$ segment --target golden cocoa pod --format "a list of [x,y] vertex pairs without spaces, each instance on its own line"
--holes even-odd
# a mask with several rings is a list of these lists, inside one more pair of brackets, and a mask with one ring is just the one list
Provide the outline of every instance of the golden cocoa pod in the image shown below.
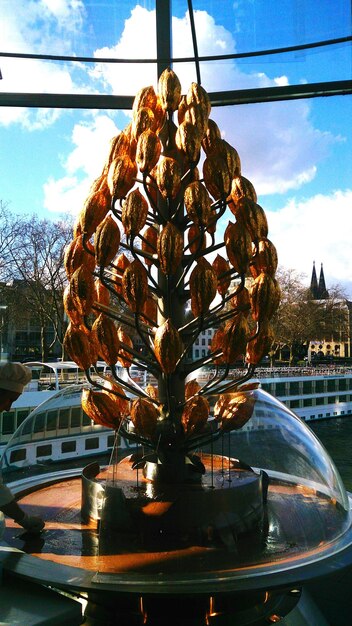
[[118,327],[118,338],[120,342],[120,346],[118,358],[119,363],[124,367],[128,368],[132,365],[132,361],[133,357],[127,348],[133,349],[133,343],[131,339],[128,334],[124,331],[122,327]]
[[109,191],[107,192],[99,190],[92,193],[88,196],[80,213],[79,218],[82,233],[88,238],[92,236],[101,222],[105,217],[110,209],[111,203],[111,196]]
[[152,129],[154,132],[159,133],[162,129],[164,125],[166,117],[166,114],[162,107],[161,102],[159,95],[157,95],[157,102],[155,108],[152,109],[154,114],[154,125]]
[[163,273],[171,275],[175,273],[179,267],[183,256],[183,237],[181,233],[171,222],[168,222],[158,235],[157,244],[157,252],[160,264],[160,267]]
[[192,271],[190,277],[191,308],[192,312],[195,317],[206,314],[208,311],[211,303],[216,296],[217,286],[217,278],[214,270],[208,261],[202,257],[198,261],[196,266]]
[[[222,139],[218,141],[217,153],[222,156],[227,165],[228,173],[231,180],[235,177],[239,176],[241,172],[241,165],[240,158],[236,149],[232,146],[225,140]],[[227,191],[230,193],[231,187],[231,183]]]
[[193,104],[186,109],[184,117],[184,123],[188,123],[194,126],[197,130],[199,134],[200,140],[200,144],[205,134],[207,129],[208,121],[208,114],[206,110],[201,105]]
[[97,391],[89,388],[83,388],[81,403],[83,411],[96,423],[111,429],[117,430],[123,418],[121,414],[118,398],[110,393],[103,391]]
[[250,299],[250,295],[248,289],[244,287],[231,298],[231,305],[235,310],[240,312],[249,314],[251,308]]
[[229,288],[231,281],[230,270],[230,266],[228,262],[227,262],[225,258],[218,254],[214,260],[212,266],[216,274],[217,278],[217,289],[220,295],[224,296]]
[[176,132],[175,141],[177,146],[181,152],[183,152],[186,157],[190,163],[195,163],[198,161],[200,152],[201,144],[201,135],[197,127],[190,122],[185,120],[178,127]]
[[224,327],[220,326],[216,331],[212,339],[210,349],[212,354],[221,351],[221,354],[213,359],[214,364],[218,365],[219,364],[224,363],[224,359],[222,354],[224,342]]
[[238,221],[241,221],[248,231],[253,242],[257,243],[259,239],[267,238],[268,232],[268,225],[265,213],[262,207],[246,196],[242,196],[234,205],[233,213]]
[[66,285],[63,294],[63,303],[65,311],[70,321],[73,325],[78,326],[83,325],[84,321],[82,314],[79,313],[76,308],[70,292],[70,285]]
[[215,122],[211,119],[208,119],[207,129],[205,135],[202,140],[202,145],[203,149],[207,156],[217,152],[218,146],[218,142],[221,138],[221,133],[219,128]]
[[104,377],[104,387],[107,392],[111,395],[115,402],[118,410],[120,414],[123,418],[130,415],[130,402],[123,389],[109,374],[107,377]]
[[186,436],[193,435],[203,430],[208,420],[210,409],[208,401],[202,396],[198,395],[188,400],[185,405],[181,418],[181,422]]
[[82,265],[72,274],[69,287],[70,296],[73,304],[79,314],[83,316],[87,315],[91,312],[95,294],[94,289],[94,279],[92,274],[86,266]]
[[[252,183],[248,179],[243,176],[239,175],[239,176],[234,177],[232,181],[230,198],[235,206],[241,197],[246,197],[256,203],[257,201],[257,195],[254,187]],[[233,213],[234,211],[233,206],[230,201],[229,206]]]
[[240,313],[236,317],[225,324],[224,331],[223,353],[224,361],[225,363],[232,364],[238,359],[245,354],[247,344],[250,332],[246,316]]
[[120,295],[122,295],[122,276],[126,268],[130,265],[130,261],[124,253],[120,253],[117,257],[114,262],[113,274],[112,276],[114,281],[116,292]]
[[148,384],[145,389],[145,391],[148,395],[151,398],[157,400],[159,396],[157,387],[153,386],[152,384]]
[[[151,255],[157,255],[157,250],[158,230],[155,226],[150,226],[143,232],[142,247],[142,251]],[[144,258],[145,263],[149,266],[153,264],[153,261],[147,258]]]
[[100,267],[106,267],[113,260],[117,253],[120,245],[120,232],[119,227],[112,215],[108,214],[97,228],[95,236],[95,252],[96,264]]
[[136,154],[136,160],[140,170],[142,173],[151,171],[158,162],[161,152],[161,143],[155,132],[150,129],[148,129],[141,133],[138,139]]
[[80,220],[80,216],[79,214],[75,221],[73,226],[72,233],[73,239],[75,239],[81,235],[82,235],[82,229]]
[[263,272],[274,276],[276,272],[278,264],[278,258],[276,249],[273,243],[267,238],[263,238],[258,241],[256,253],[250,266],[250,270],[253,278],[256,278],[259,274]]
[[130,140],[127,134],[123,131],[122,131],[112,139],[110,143],[110,149],[109,153],[104,169],[106,175],[110,166],[110,165],[115,158],[129,154]]
[[194,181],[187,186],[184,193],[184,203],[188,215],[196,224],[207,225],[211,219],[211,201],[207,190],[203,184],[199,181]]
[[89,240],[86,241],[86,245],[92,254],[88,253],[83,244],[83,235],[79,235],[69,243],[65,250],[64,257],[64,266],[68,279],[70,279],[75,270],[82,265],[84,265],[93,273],[95,266],[94,248]]
[[203,166],[203,176],[206,187],[212,197],[216,200],[228,197],[231,185],[231,178],[226,158],[220,154],[215,153],[208,156],[205,160]]
[[178,163],[174,158],[161,156],[156,167],[156,180],[159,191],[164,198],[169,198],[174,199],[177,195],[181,186],[181,171]]
[[135,429],[136,433],[149,439],[153,439],[156,429],[159,413],[158,409],[153,403],[148,400],[143,398],[140,398],[132,402],[130,416]]
[[247,345],[246,362],[256,366],[260,362],[262,358],[268,354],[270,350],[274,340],[274,334],[273,329],[270,322],[264,319],[260,324],[259,333],[254,339],[249,341]]
[[150,108],[144,107],[139,109],[137,113],[133,115],[132,124],[132,135],[134,139],[138,142],[140,135],[145,131],[153,128],[154,124],[154,116],[153,112]]
[[193,379],[189,381],[188,381],[185,386],[185,399],[188,400],[193,396],[197,394],[200,391],[201,387],[197,381],[195,380],[197,379]]
[[191,253],[199,255],[199,253],[205,250],[206,246],[206,236],[204,232],[202,233],[201,229],[196,224],[192,224],[188,231],[188,239],[189,249]]
[[211,111],[211,104],[209,96],[205,89],[198,83],[192,82],[188,90],[186,97],[186,104],[189,106],[194,105],[198,105],[202,107],[206,112],[207,116],[209,116]]
[[92,326],[91,333],[98,347],[99,354],[108,365],[115,365],[118,359],[120,344],[118,337],[117,329],[113,320],[106,315],[102,313],[97,317]]
[[121,221],[126,235],[134,238],[143,228],[147,219],[148,209],[148,203],[138,188],[129,193],[122,207]]
[[255,404],[255,398],[252,392],[240,391],[232,394],[221,395],[214,408],[214,415],[219,422],[220,420],[220,426],[223,431],[226,432],[242,428],[245,424],[252,416]]
[[117,157],[113,160],[109,168],[107,178],[108,185],[111,196],[114,200],[124,198],[134,185],[137,174],[137,164],[127,155]]
[[124,299],[130,308],[132,312],[137,313],[142,311],[149,294],[147,273],[142,263],[138,260],[134,260],[125,270],[122,277],[122,293]]
[[94,283],[95,299],[96,304],[101,304],[105,306],[109,306],[110,304],[110,292],[108,288],[103,284],[99,278],[97,278]]
[[164,111],[176,111],[180,102],[181,98],[181,85],[179,80],[177,76],[174,71],[167,67],[162,73],[159,79],[158,84],[158,91],[160,99],[161,105]]
[[280,303],[281,291],[277,280],[268,274],[262,273],[254,280],[250,290],[250,298],[252,310],[252,315],[254,320],[260,322],[264,320],[270,320],[276,312]]
[[173,325],[170,319],[169,319],[159,326],[155,334],[154,345],[155,356],[163,372],[167,374],[171,374],[175,371],[177,363],[182,354],[183,348],[182,341],[179,332]]
[[224,235],[224,239],[226,250],[229,260],[236,272],[241,274],[246,272],[252,255],[252,245],[251,238],[247,229],[239,222],[234,223],[229,222]]
[[178,124],[180,125],[184,120],[185,116],[185,113],[188,107],[185,94],[181,98],[178,108],[177,113]]
[[142,88],[137,92],[133,102],[132,109],[133,116],[141,109],[146,107],[154,111],[157,105],[157,96],[153,86],[148,86]]
[[129,140],[129,148],[126,154],[128,155],[132,162],[134,162],[135,161],[137,142],[134,137],[132,131],[132,122],[131,122],[125,127],[124,131],[127,136]]
[[65,333],[63,345],[65,350],[71,358],[77,365],[81,369],[85,371],[94,363],[95,352],[92,349],[89,333],[84,330],[82,326],[74,326],[73,324],[69,324]]
[[148,297],[145,303],[141,314],[147,324],[150,325],[156,326],[157,322],[157,304],[156,299],[155,301],[153,297]]

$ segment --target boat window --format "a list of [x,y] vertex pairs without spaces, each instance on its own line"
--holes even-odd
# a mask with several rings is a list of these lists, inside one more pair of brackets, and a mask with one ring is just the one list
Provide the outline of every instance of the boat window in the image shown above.
[[87,415],[87,414],[83,412],[83,420],[82,422],[83,426],[91,426],[91,420]]
[[29,420],[24,422],[22,428],[21,435],[27,435],[31,434],[33,425],[33,420],[29,419]]
[[316,397],[316,405],[323,405],[324,403],[324,398],[323,396],[321,397]]
[[81,422],[82,409],[79,407],[73,407],[71,410],[71,427],[74,428],[79,427]]
[[15,428],[15,412],[13,411],[4,411],[2,414],[2,433],[3,435],[7,434],[11,434],[14,432]]
[[21,424],[25,419],[28,415],[30,411],[29,407],[28,409],[26,409],[18,410],[16,415],[17,419],[17,427],[21,425]]
[[62,453],[66,453],[75,452],[76,450],[76,441],[72,440],[68,441],[62,442],[61,447],[61,451]]
[[85,449],[88,450],[99,448],[99,438],[97,437],[93,437],[95,438],[90,438],[85,441]]
[[300,383],[296,381],[290,383],[290,390],[289,395],[293,395],[300,394]]
[[339,379],[338,384],[338,386],[339,390],[344,391],[347,389],[347,379]]
[[52,454],[52,445],[48,444],[44,445],[42,445],[37,447],[36,452],[36,456],[37,458],[42,457],[51,456]]
[[300,400],[291,400],[290,403],[290,407],[293,408],[298,408],[300,405]]
[[56,430],[57,416],[57,412],[56,410],[52,410],[47,412],[47,419],[46,426],[46,430]]
[[33,432],[37,433],[42,432],[44,431],[45,417],[45,413],[41,413],[35,417],[35,419],[33,427]]
[[66,408],[65,409],[61,409],[59,415],[59,428],[62,429],[68,429],[69,425],[69,418],[70,410]]
[[316,392],[319,393],[323,393],[324,391],[324,380],[316,380],[315,382]]
[[281,396],[281,395],[285,395],[285,383],[276,383],[276,387],[275,391],[276,395]]
[[[109,448],[113,447],[115,442],[115,435],[108,435],[107,440],[107,444]],[[118,445],[118,440],[117,443]]]
[[312,386],[312,381],[304,381],[303,384],[303,394],[310,394],[312,393],[312,389],[313,385]]
[[336,380],[334,379],[327,381],[327,390],[330,391],[334,391],[336,387]]
[[303,401],[303,406],[308,407],[308,406],[312,406],[313,402],[312,398],[305,398]]
[[338,402],[346,402],[347,395],[346,397],[346,395],[342,395],[337,398]]
[[335,403],[336,401],[336,397],[334,396],[328,396],[328,400],[327,398],[328,404],[330,404]]
[[11,451],[10,458],[10,463],[16,463],[14,462],[24,461],[26,458],[26,449],[24,448],[20,448],[22,449],[16,449]]

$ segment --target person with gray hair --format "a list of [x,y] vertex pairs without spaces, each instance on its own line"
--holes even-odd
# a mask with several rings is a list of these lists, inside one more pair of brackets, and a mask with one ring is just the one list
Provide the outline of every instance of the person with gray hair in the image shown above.
[[[4,411],[9,411],[13,403],[22,393],[25,386],[32,379],[31,370],[20,363],[10,362],[2,362],[0,365],[0,412]],[[0,511],[5,515],[11,518],[26,530],[31,533],[40,533],[45,524],[41,517],[28,515],[17,503],[14,496],[8,487],[4,485],[0,475]]]

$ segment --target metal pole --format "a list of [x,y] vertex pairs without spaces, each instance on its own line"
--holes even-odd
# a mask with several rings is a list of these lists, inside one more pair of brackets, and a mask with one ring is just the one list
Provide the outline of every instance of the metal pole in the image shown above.
[[172,65],[172,23],[171,0],[156,0],[156,30],[157,52],[157,66],[158,78],[164,70]]

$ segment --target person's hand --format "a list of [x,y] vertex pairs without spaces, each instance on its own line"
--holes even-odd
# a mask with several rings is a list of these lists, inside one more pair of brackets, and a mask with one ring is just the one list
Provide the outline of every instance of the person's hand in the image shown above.
[[37,516],[30,516],[25,514],[23,518],[19,521],[16,522],[23,527],[26,531],[30,533],[37,534],[41,532],[44,528],[45,524],[41,517]]

